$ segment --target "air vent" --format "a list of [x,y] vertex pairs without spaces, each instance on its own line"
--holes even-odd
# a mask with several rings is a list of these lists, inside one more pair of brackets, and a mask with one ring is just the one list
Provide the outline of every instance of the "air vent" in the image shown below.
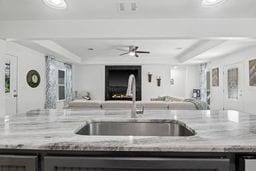
[[136,12],[138,7],[136,2],[127,0],[128,1],[122,0],[124,1],[119,1],[118,6],[118,11],[121,12],[129,12],[127,13],[132,12]]
[[121,2],[119,5],[119,11],[123,12],[124,10],[125,12],[125,3]]
[[137,9],[137,4],[134,2],[132,2],[131,5],[131,11],[136,11]]

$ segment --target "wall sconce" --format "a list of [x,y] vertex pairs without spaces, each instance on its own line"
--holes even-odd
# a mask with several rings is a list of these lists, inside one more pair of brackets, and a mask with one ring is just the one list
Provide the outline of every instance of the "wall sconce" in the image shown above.
[[157,77],[157,86],[160,87],[161,85],[161,77],[159,77],[161,76]]
[[152,81],[152,75],[149,71],[148,73],[148,82],[151,83]]
[[170,84],[173,85],[174,85],[174,79],[172,77],[170,80]]

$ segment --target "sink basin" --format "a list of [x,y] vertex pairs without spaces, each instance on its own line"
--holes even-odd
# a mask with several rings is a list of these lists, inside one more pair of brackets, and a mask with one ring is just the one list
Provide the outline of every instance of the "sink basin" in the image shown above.
[[75,134],[84,135],[89,135],[116,136],[191,136],[195,135],[195,131],[192,129],[188,127],[182,122],[175,120],[142,120],[130,119],[132,120],[112,121],[102,121],[104,120],[98,121],[87,121],[87,123],[75,132],[77,133]]

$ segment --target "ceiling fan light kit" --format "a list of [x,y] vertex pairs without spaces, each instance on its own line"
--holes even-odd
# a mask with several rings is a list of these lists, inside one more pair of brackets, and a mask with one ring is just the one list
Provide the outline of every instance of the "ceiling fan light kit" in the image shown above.
[[[151,52],[147,51],[138,51],[139,47],[137,46],[129,46],[129,48],[127,52],[120,54],[120,56],[127,55],[138,57],[140,56],[137,54],[148,54]],[[116,50],[120,50],[122,49],[118,49]]]
[[135,56],[136,55],[135,51],[130,51],[132,52],[129,52],[130,57],[131,56]]

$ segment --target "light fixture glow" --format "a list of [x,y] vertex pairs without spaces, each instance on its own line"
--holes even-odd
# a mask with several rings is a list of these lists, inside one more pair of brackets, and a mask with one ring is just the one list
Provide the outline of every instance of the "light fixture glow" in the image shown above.
[[52,8],[62,10],[67,8],[67,4],[66,4],[65,0],[43,0],[44,3],[48,6]]
[[205,7],[210,7],[218,5],[223,3],[227,0],[202,0],[202,6]]
[[135,56],[136,55],[134,51],[130,51],[132,52],[129,52],[130,57],[131,56]]

